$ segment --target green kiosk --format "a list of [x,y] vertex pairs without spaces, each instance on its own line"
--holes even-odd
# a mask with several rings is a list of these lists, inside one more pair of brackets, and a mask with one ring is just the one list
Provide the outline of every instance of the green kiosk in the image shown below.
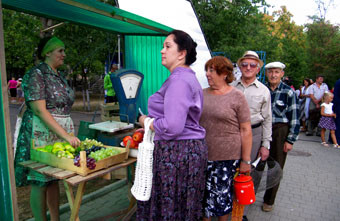
[[[140,94],[136,102],[146,114],[147,98],[157,90],[170,73],[161,65],[160,52],[165,36],[173,29],[159,23],[95,0],[44,0],[42,5],[35,0],[0,0],[0,44],[1,88],[3,92],[6,91],[7,82],[5,62],[4,39],[2,16],[2,8],[5,8],[47,18],[53,19],[57,21],[74,23],[88,26],[119,34],[124,37],[124,55],[125,61],[124,68],[137,71],[143,73],[144,77],[144,81],[140,88]],[[0,132],[3,138],[0,141],[0,187],[1,191],[0,196],[0,212],[2,220],[19,220],[13,163],[12,136],[10,128],[9,107],[7,93],[3,93],[0,97],[1,108],[0,123]]]

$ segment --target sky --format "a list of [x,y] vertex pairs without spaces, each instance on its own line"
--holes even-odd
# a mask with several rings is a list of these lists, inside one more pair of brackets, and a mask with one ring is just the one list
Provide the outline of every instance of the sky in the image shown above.
[[[306,23],[311,23],[311,20],[306,16],[319,15],[319,13],[317,9],[317,5],[314,0],[266,0],[267,3],[275,7],[271,9],[269,9],[270,15],[272,11],[279,10],[282,5],[285,5],[288,11],[292,14],[293,14],[292,20],[294,20],[296,24],[301,25],[305,24]],[[339,24],[340,26],[340,13],[336,11],[340,11],[340,1],[338,0],[333,0],[333,5],[329,6],[326,15],[326,20],[328,20],[333,24]],[[329,2],[329,0],[324,0],[324,2]]]

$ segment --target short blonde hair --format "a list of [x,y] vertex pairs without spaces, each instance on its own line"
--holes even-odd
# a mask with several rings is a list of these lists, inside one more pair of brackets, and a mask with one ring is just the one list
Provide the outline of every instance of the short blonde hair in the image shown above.
[[334,97],[334,94],[332,92],[328,91],[326,91],[323,96],[322,98],[322,102],[324,102],[326,98],[330,96]]

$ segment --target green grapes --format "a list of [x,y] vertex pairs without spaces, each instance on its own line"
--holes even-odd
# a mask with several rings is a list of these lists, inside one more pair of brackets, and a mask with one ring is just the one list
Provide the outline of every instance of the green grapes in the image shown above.
[[106,158],[119,154],[120,152],[119,150],[113,147],[109,147],[107,148],[103,148],[97,151],[93,152],[90,153],[89,156],[90,157],[96,160],[97,161],[99,161]]

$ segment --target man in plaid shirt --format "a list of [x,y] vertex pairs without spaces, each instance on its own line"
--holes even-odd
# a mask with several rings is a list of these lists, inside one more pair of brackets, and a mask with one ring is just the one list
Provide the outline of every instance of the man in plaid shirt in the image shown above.
[[[271,96],[272,112],[272,141],[270,145],[270,158],[266,161],[274,160],[278,162],[283,170],[288,151],[293,148],[293,144],[298,138],[300,126],[299,119],[299,104],[295,93],[290,86],[284,84],[281,80],[284,75],[284,71],[285,65],[280,62],[271,62],[265,66],[268,82],[267,87],[269,88]],[[274,201],[280,184],[276,184],[278,185],[270,189],[266,190],[264,197],[264,203],[262,207],[263,211],[270,212],[273,208]]]

